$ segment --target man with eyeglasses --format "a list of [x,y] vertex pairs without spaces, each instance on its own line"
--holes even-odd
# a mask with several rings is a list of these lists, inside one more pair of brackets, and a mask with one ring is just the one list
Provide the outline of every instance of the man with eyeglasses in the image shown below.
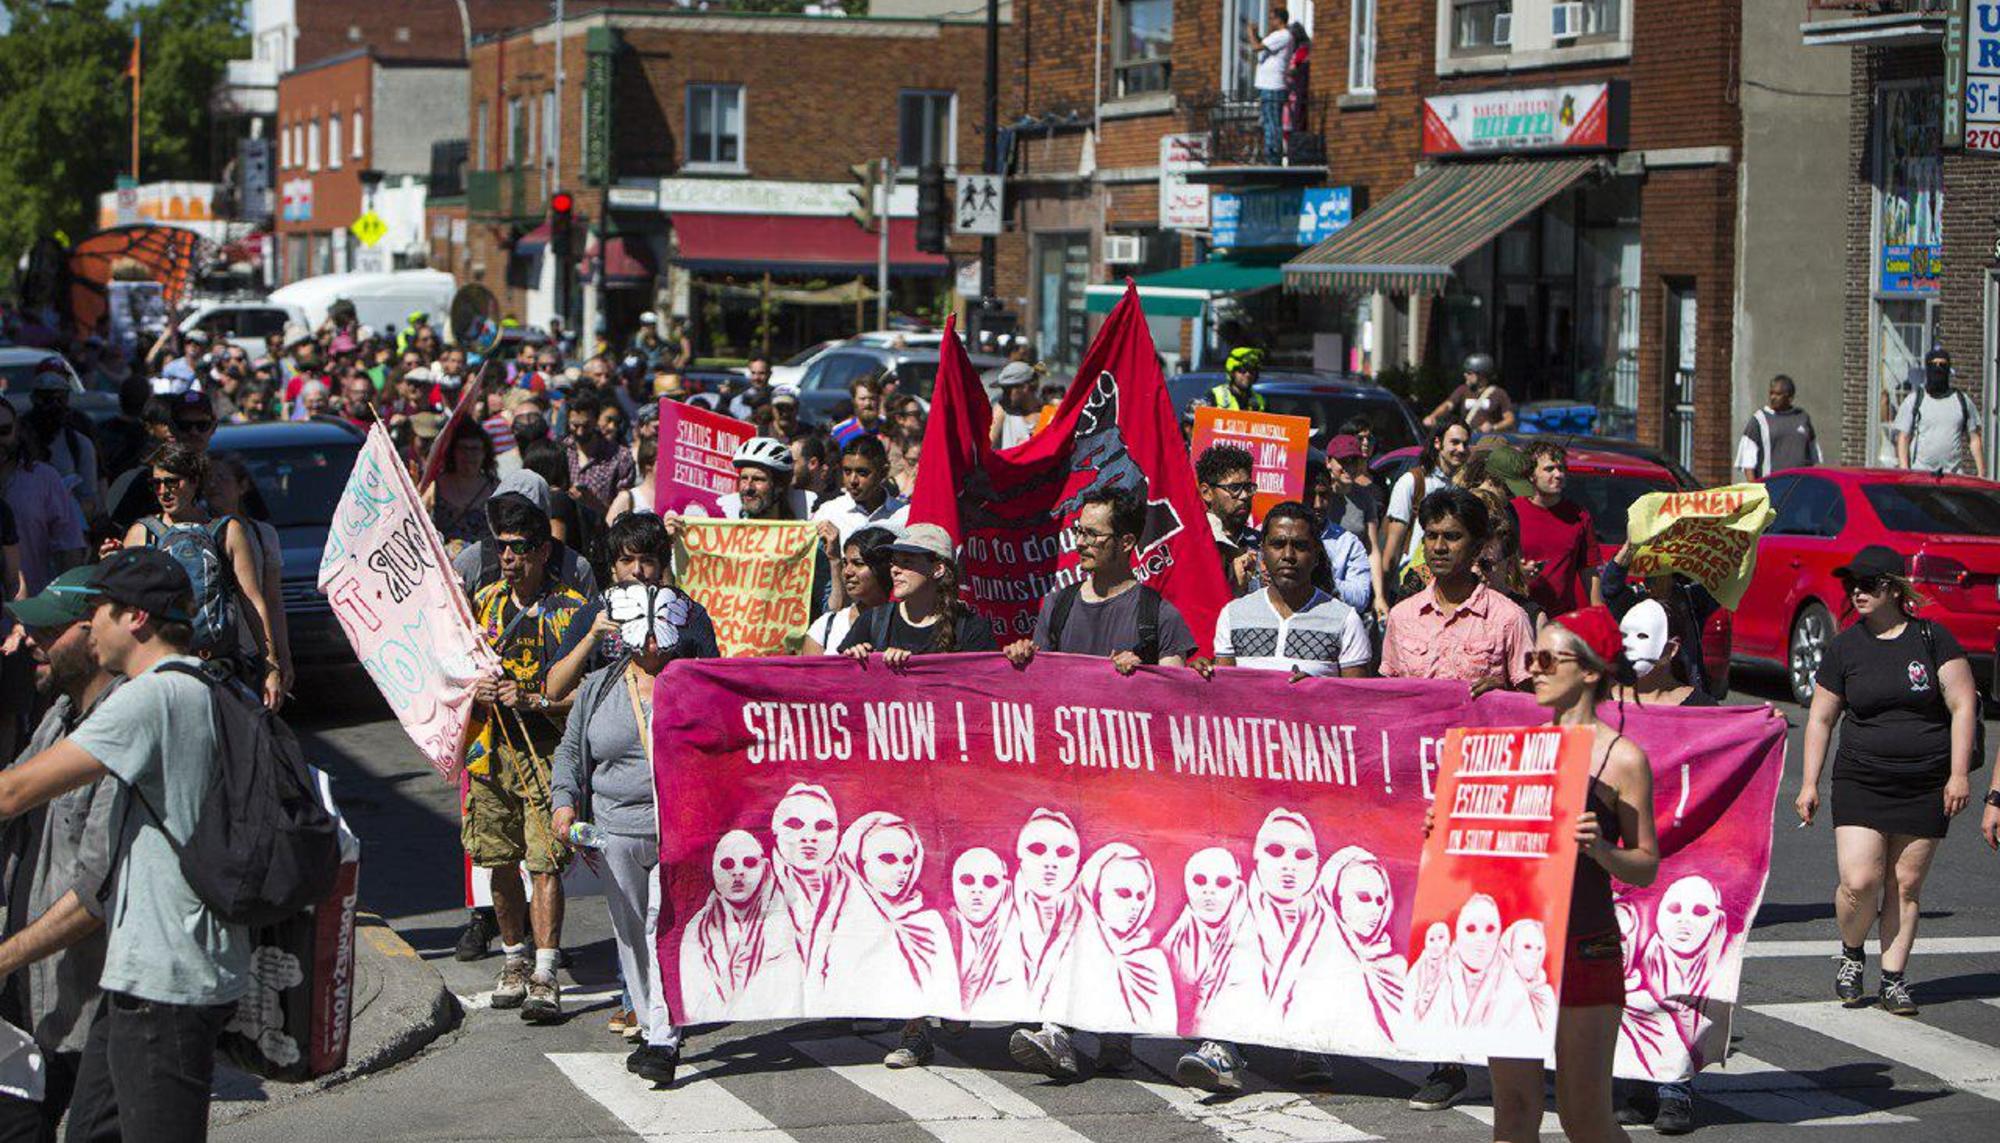
[[1256,534],[1248,525],[1256,485],[1253,478],[1254,460],[1248,451],[1237,446],[1222,444],[1207,448],[1197,460],[1196,469],[1200,493],[1208,509],[1208,521],[1226,577],[1234,595],[1242,596],[1256,572]]

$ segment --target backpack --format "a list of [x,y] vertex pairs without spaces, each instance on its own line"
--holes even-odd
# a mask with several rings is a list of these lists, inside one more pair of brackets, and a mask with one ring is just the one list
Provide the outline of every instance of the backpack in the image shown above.
[[[1141,583],[1135,589],[1140,593],[1137,605],[1137,644],[1133,649],[1145,665],[1157,665],[1160,657],[1159,638],[1159,619],[1163,599],[1157,591]],[[1062,634],[1070,614],[1081,595],[1082,583],[1076,582],[1059,589],[1051,608],[1047,640],[1051,649],[1060,651]]]
[[193,585],[194,608],[192,650],[204,657],[235,648],[236,586],[224,539],[231,517],[223,517],[201,525],[172,525],[155,515],[142,519],[151,546],[166,552],[180,564]]
[[186,842],[178,841],[136,785],[128,788],[174,849],[184,878],[200,900],[224,922],[257,927],[284,921],[323,899],[334,887],[341,861],[338,824],[321,801],[299,743],[287,724],[244,692],[188,664],[168,662],[155,668],[199,678],[210,690],[217,732],[217,765]]

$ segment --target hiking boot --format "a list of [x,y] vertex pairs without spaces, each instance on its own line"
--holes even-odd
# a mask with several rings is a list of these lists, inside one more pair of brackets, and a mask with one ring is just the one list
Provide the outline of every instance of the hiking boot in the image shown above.
[[524,958],[509,957],[504,962],[490,1001],[490,1006],[495,1009],[512,1009],[521,1007],[528,990],[532,970],[530,962]]
[[1668,1084],[1660,1086],[1658,1111],[1652,1122],[1654,1129],[1662,1135],[1678,1135],[1690,1133],[1694,1128],[1691,1093],[1687,1086],[1678,1084]]
[[615,1035],[624,1036],[628,1035],[639,1026],[636,1014],[631,1008],[622,1008],[611,1016],[606,1026],[608,1031]]
[[1332,1083],[1334,1077],[1330,1058],[1321,1053],[1295,1052],[1293,1057],[1292,1080],[1296,1086],[1318,1086]]
[[1852,1008],[1860,1007],[1865,1003],[1864,988],[1865,960],[1858,958],[1850,958],[1844,955],[1836,956],[1837,964],[1834,987],[1835,995],[1845,1007]]
[[899,1046],[887,1053],[883,1060],[884,1066],[895,1070],[929,1065],[934,1058],[935,1050],[927,1025],[919,1021],[914,1026],[906,1027],[902,1034]]
[[1009,1055],[1022,1067],[1057,1080],[1075,1080],[1080,1076],[1073,1044],[1068,1032],[1057,1025],[1047,1024],[1038,1030],[1017,1029],[1010,1038]]
[[1239,1062],[1234,1051],[1229,1046],[1213,1041],[1204,1041],[1196,1050],[1181,1056],[1175,1067],[1175,1080],[1183,1086],[1210,1093],[1239,1093],[1243,1087]]
[[669,1086],[674,1082],[680,1053],[677,1049],[654,1045],[642,1045],[627,1056],[625,1064],[628,1071],[656,1085]]
[[1440,1065],[1429,1073],[1425,1081],[1409,1099],[1408,1105],[1411,1110],[1436,1111],[1448,1109],[1461,1100],[1466,1093],[1467,1081],[1465,1069],[1458,1065]]
[[455,959],[461,962],[473,962],[484,958],[491,954],[491,942],[497,934],[497,927],[490,913],[483,909],[473,909],[457,940],[453,954]]
[[1099,1050],[1095,1062],[1095,1070],[1103,1072],[1123,1072],[1131,1066],[1133,1055],[1132,1050],[1133,1036],[1129,1034],[1107,1034],[1099,1034]]
[[561,1018],[560,987],[553,975],[534,973],[527,980],[525,1001],[520,1002],[521,1018],[528,1023],[546,1024],[558,1022]]
[[1882,1010],[1894,1015],[1907,1017],[1918,1015],[1919,1008],[1912,996],[1907,982],[1901,979],[1882,981],[1879,994],[1879,1003]]

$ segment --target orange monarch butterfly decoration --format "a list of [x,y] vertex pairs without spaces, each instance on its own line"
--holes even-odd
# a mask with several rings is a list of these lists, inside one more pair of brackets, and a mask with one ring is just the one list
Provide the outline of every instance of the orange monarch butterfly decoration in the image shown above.
[[144,279],[160,283],[167,306],[177,308],[186,301],[199,267],[213,254],[213,245],[196,232],[179,227],[143,224],[119,226],[97,231],[78,242],[69,254],[71,317],[78,329],[95,330],[108,311],[108,283],[115,277],[126,277],[128,262],[136,265]]

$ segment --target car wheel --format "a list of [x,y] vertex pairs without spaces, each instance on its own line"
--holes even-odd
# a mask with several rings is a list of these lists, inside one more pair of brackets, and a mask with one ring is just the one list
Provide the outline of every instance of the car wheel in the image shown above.
[[1815,688],[1815,679],[1827,645],[1835,635],[1833,620],[1825,607],[1817,603],[1810,603],[1799,613],[1792,625],[1788,647],[1789,684],[1794,700],[1802,706],[1810,706]]

